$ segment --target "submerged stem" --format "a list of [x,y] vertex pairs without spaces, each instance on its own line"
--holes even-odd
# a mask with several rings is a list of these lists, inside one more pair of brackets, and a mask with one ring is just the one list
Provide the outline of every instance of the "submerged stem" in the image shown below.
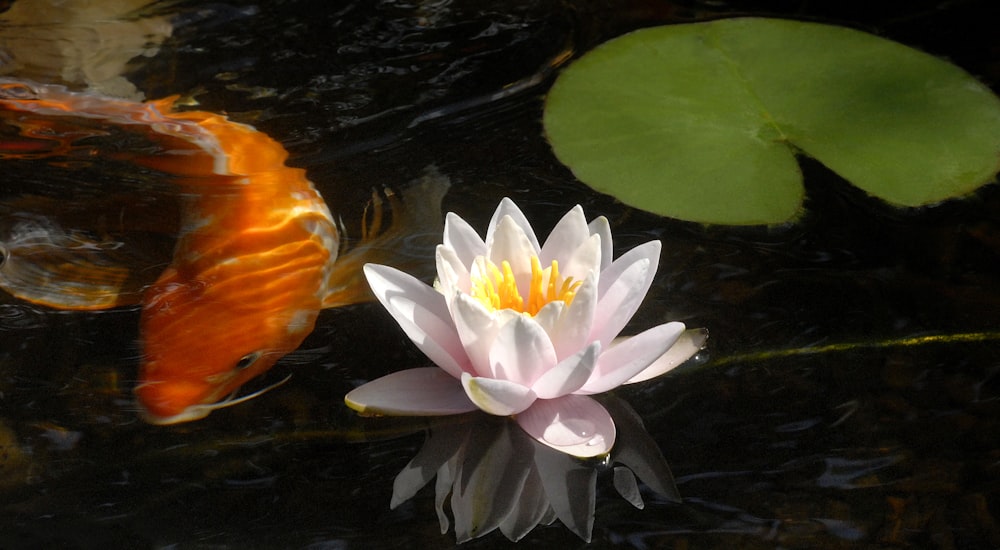
[[862,349],[876,349],[914,347],[937,344],[983,342],[1000,341],[1000,331],[985,331],[979,332],[940,334],[933,334],[871,341],[841,342],[822,345],[791,348],[751,351],[712,359],[708,364],[712,366],[722,366],[737,363],[777,359],[777,358],[852,351]]

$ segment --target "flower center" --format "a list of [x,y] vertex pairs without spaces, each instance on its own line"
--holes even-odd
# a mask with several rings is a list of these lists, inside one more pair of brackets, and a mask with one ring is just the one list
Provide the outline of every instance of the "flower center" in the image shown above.
[[559,273],[557,261],[553,260],[550,266],[543,269],[537,256],[531,256],[531,273],[527,301],[522,297],[518,289],[516,280],[509,262],[504,260],[499,267],[488,261],[484,261],[485,269],[477,276],[471,278],[471,295],[491,310],[510,309],[533,316],[547,304],[553,301],[563,301],[567,306],[571,304],[582,281],[573,281],[572,277],[564,278]]

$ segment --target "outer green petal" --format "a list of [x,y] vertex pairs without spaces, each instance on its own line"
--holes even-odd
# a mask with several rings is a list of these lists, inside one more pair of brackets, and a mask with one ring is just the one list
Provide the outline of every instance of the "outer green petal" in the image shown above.
[[630,384],[640,382],[654,378],[663,374],[682,364],[704,348],[709,333],[705,328],[685,330],[677,340],[667,351],[641,372],[628,380],[625,384]]

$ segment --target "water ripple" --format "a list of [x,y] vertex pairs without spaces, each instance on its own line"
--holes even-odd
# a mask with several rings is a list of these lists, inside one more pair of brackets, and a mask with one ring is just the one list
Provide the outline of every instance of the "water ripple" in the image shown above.
[[11,331],[42,328],[46,325],[46,316],[44,312],[26,304],[0,304],[0,331]]

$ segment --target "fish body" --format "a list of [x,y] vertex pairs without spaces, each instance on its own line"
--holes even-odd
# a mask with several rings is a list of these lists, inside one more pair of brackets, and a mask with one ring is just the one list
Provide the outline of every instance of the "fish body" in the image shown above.
[[[367,300],[367,290],[357,274],[369,251],[386,251],[389,241],[413,229],[396,223],[375,243],[369,243],[339,262],[340,234],[328,207],[302,169],[286,166],[286,149],[264,133],[216,114],[200,111],[177,111],[172,98],[145,103],[67,91],[61,87],[0,80],[0,108],[47,120],[70,116],[137,131],[163,146],[163,151],[135,158],[134,162],[175,176],[181,197],[179,229],[170,264],[141,294],[140,330],[143,358],[135,393],[145,418],[154,423],[167,424],[199,419],[218,407],[244,383],[271,368],[282,357],[297,348],[311,331],[321,308]],[[82,310],[78,291],[66,290],[65,295],[32,300],[51,306]],[[424,198],[439,204],[444,187]],[[7,285],[7,291],[31,300],[30,294]],[[11,249],[6,262],[17,264],[17,250]],[[420,219],[419,223],[438,224],[437,220]]]

